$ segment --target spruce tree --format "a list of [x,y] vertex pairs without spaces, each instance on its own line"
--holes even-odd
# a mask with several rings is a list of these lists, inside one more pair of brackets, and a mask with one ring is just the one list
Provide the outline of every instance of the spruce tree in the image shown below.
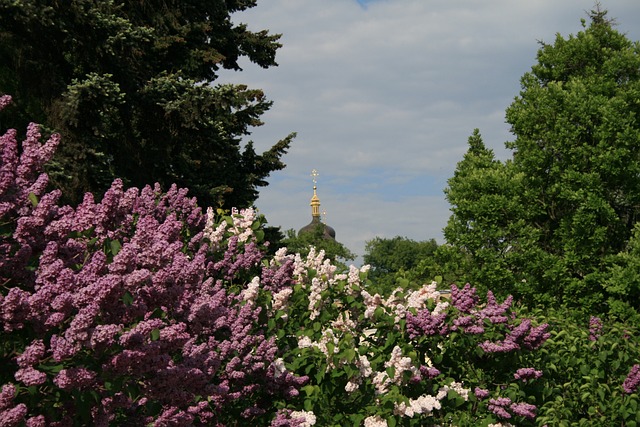
[[41,0],[0,0],[0,92],[12,94],[16,105],[7,112],[13,116],[0,124],[4,128],[24,128],[27,118],[42,123],[47,131],[62,133],[62,146],[49,172],[53,182],[74,202],[86,191],[101,194],[117,176],[128,185],[141,186],[158,182],[165,188],[176,183],[198,197],[200,204],[244,207],[252,204],[269,173],[285,167],[280,158],[287,150],[293,135],[289,135],[262,154],[256,153],[251,142],[243,141],[253,127],[261,124],[260,117],[271,105],[261,90],[240,85],[216,84],[220,69],[240,70],[239,59],[245,57],[262,68],[274,66],[279,37],[265,30],[254,32],[232,21],[240,18],[239,13],[256,5],[256,1],[143,1],[121,0],[57,2]]

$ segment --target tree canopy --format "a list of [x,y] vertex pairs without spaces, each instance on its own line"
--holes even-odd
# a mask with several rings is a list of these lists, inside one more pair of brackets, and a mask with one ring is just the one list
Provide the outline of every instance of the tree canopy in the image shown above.
[[567,38],[557,35],[554,44],[542,43],[537,56],[538,63],[521,78],[521,93],[506,110],[506,118],[516,139],[506,144],[513,152],[513,158],[505,162],[496,162],[491,151],[486,149],[477,132],[471,137],[469,151],[459,164],[446,192],[453,214],[445,231],[447,241],[464,252],[471,261],[476,279],[499,282],[505,291],[514,292],[540,302],[553,301],[583,307],[587,310],[605,310],[612,294],[605,284],[612,264],[626,248],[640,213],[640,124],[637,119],[640,109],[640,44],[632,42],[616,30],[604,11],[598,9],[591,12],[589,26],[583,20],[583,31]]
[[173,183],[188,188],[201,204],[244,207],[252,204],[270,172],[284,168],[280,159],[289,147],[293,134],[286,137],[261,154],[256,153],[251,142],[243,142],[251,127],[261,125],[260,117],[271,105],[261,90],[240,85],[214,84],[221,69],[240,70],[239,59],[245,57],[262,68],[274,66],[279,36],[264,30],[252,32],[243,24],[233,24],[231,15],[256,6],[256,0],[216,2],[192,0],[176,2],[123,0],[56,2],[37,0],[0,0],[0,91],[14,95],[15,104],[2,127],[24,128],[27,118],[43,124],[46,130],[61,132],[63,143],[49,171],[54,185],[63,189],[66,196],[76,202],[85,190],[101,194],[117,176],[128,185],[142,186],[158,182],[166,189]]
[[432,270],[424,268],[425,262],[432,258],[438,246],[435,240],[417,241],[404,237],[396,236],[392,238],[375,237],[365,243],[365,253],[363,259],[365,264],[369,264],[371,268],[369,276],[374,284],[382,291],[390,291],[396,287],[397,279],[407,279],[419,287],[433,279]]

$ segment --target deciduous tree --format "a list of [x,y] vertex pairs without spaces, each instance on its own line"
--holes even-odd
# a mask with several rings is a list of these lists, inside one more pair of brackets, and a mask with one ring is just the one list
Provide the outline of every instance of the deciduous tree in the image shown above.
[[396,287],[396,280],[399,278],[408,280],[418,286],[430,282],[433,278],[429,269],[425,272],[421,266],[425,260],[432,258],[435,251],[438,246],[434,239],[423,241],[417,241],[404,237],[396,236],[392,238],[385,238],[377,237],[366,242],[365,247],[364,263],[371,266],[369,276],[377,289],[390,291]]
[[557,36],[553,44],[543,43],[537,55],[538,62],[521,79],[522,90],[505,113],[515,138],[507,147],[513,150],[513,159],[504,163],[496,162],[485,148],[470,140],[470,149],[449,184],[447,195],[454,213],[445,233],[449,242],[471,254],[479,280],[484,275],[501,283],[511,282],[539,302],[552,300],[591,309],[603,310],[609,293],[603,286],[613,256],[624,249],[640,216],[640,124],[637,119],[640,112],[640,46],[615,29],[605,12],[598,8],[590,13],[590,24],[575,36]]

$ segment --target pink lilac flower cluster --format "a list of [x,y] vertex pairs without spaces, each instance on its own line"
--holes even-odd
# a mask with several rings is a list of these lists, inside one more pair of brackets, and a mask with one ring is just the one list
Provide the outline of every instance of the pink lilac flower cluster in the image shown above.
[[518,380],[526,381],[540,378],[543,374],[543,372],[539,370],[532,368],[519,368],[514,375],[514,378]]
[[499,398],[489,400],[488,405],[488,409],[494,413],[494,414],[503,419],[508,419],[512,418],[512,414],[516,416],[520,416],[529,419],[535,419],[537,409],[535,405],[530,404],[523,402],[516,403],[511,401],[511,399],[504,397],[497,397]]
[[533,327],[530,319],[523,319],[518,326],[514,326],[508,325],[510,330],[503,340],[495,342],[489,341],[485,341],[479,345],[486,353],[502,353],[514,351],[523,348],[529,350],[533,350],[537,349],[550,337],[550,333],[547,332],[548,324],[543,324]]
[[473,334],[481,334],[485,332],[485,328],[484,321],[488,319],[491,324],[506,324],[509,320],[507,313],[511,307],[513,302],[513,296],[508,296],[502,303],[498,303],[492,291],[487,291],[487,301],[483,308],[478,307],[478,298],[476,294],[476,288],[466,284],[462,289],[452,286],[452,297],[453,305],[463,314],[454,320],[452,330],[460,330],[466,333]]
[[12,103],[12,97],[9,95],[4,95],[0,96],[0,110],[2,110],[6,107]]
[[474,392],[474,396],[475,394],[476,398],[482,400],[487,398],[490,394],[490,393],[488,390],[477,387],[475,387]]
[[639,384],[640,386],[640,365],[636,364],[631,368],[629,373],[625,379],[623,383],[623,389],[626,394],[630,394],[635,393],[638,389]]
[[600,318],[593,316],[590,317],[589,326],[589,338],[591,341],[595,341],[598,339],[602,332],[603,324]]
[[[292,262],[280,265],[261,266],[264,249],[250,230],[256,214],[249,210],[236,213],[229,219],[233,226],[220,228],[205,216],[186,190],[172,186],[165,194],[159,186],[127,189],[117,179],[99,203],[88,193],[78,207],[59,206],[60,191],[45,192],[48,180],[41,168],[53,155],[60,138],[54,135],[42,145],[37,125],[31,124],[20,150],[13,130],[0,137],[0,220],[4,228],[0,240],[0,340],[15,343],[17,353],[0,353],[4,374],[0,404],[0,425],[62,425],[73,418],[80,424],[105,425],[122,423],[168,425],[222,425],[228,420],[270,418],[271,400],[294,398],[308,378],[277,370],[274,362],[280,355],[274,337],[265,336],[267,307],[243,299],[247,294],[244,287],[251,283],[251,293],[260,292],[260,276],[271,289],[286,290],[291,284]],[[38,386],[33,397],[26,391],[27,386]]]

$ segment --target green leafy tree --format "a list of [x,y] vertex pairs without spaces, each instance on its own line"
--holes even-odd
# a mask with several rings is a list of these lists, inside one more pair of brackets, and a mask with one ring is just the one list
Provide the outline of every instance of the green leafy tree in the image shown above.
[[[405,237],[398,236],[391,238],[376,237],[366,242],[365,247],[364,263],[371,266],[369,277],[375,285],[381,292],[390,291],[395,288],[397,284],[406,284],[406,280],[415,285],[421,286],[433,279],[432,270],[424,268],[424,261],[432,258],[435,251],[438,246],[434,239],[423,241],[416,241]],[[396,283],[399,278],[401,283]]]
[[439,247],[436,257],[449,275],[455,272],[449,279],[460,282],[471,282],[484,289],[492,288],[505,294],[526,294],[531,287],[527,280],[531,274],[526,274],[544,259],[545,254],[538,251],[535,245],[537,232],[526,220],[527,208],[522,199],[523,174],[518,172],[511,161],[503,162],[496,160],[493,151],[486,147],[477,128],[468,139],[469,149],[457,167],[445,190],[445,197],[451,205],[452,214],[443,232],[448,244]]
[[0,92],[13,94],[16,105],[2,126],[23,128],[27,117],[44,125],[46,129],[62,133],[64,142],[49,172],[54,185],[62,188],[72,202],[87,190],[102,194],[116,176],[123,178],[126,184],[141,187],[145,184],[158,182],[166,189],[172,182],[188,188],[201,204],[244,207],[252,204],[270,172],[284,168],[280,158],[288,150],[293,134],[278,142],[262,154],[256,153],[251,142],[243,143],[242,138],[250,133],[250,128],[261,124],[260,117],[271,105],[262,92],[242,85],[214,84],[221,69],[241,70],[238,61],[242,56],[262,67],[274,66],[279,36],[264,31],[252,32],[243,24],[233,24],[231,15],[255,6],[257,1],[234,1],[218,2],[191,0],[178,2],[121,0],[57,2],[30,0],[0,0]]
[[469,174],[458,173],[449,183],[448,197],[454,213],[445,233],[448,241],[470,254],[478,278],[496,279],[506,287],[510,279],[515,292],[525,294],[538,302],[555,302],[581,307],[585,310],[606,310],[610,293],[604,286],[613,257],[626,247],[640,212],[640,132],[638,95],[640,88],[640,44],[632,42],[615,29],[605,12],[598,8],[590,13],[590,25],[583,21],[584,30],[565,39],[558,34],[553,44],[543,43],[538,53],[538,63],[521,79],[522,91],[505,113],[516,139],[506,145],[514,151],[512,160],[505,163],[495,162],[485,150],[471,146],[467,158],[476,157],[475,163],[463,160],[457,172],[469,168]]
[[622,319],[633,318],[637,319],[638,314],[636,310],[638,306],[637,302],[640,298],[640,223],[636,223],[632,236],[625,249],[611,258],[612,264],[607,273],[607,277],[603,281],[603,285],[608,296],[609,296],[608,303],[611,313]]

